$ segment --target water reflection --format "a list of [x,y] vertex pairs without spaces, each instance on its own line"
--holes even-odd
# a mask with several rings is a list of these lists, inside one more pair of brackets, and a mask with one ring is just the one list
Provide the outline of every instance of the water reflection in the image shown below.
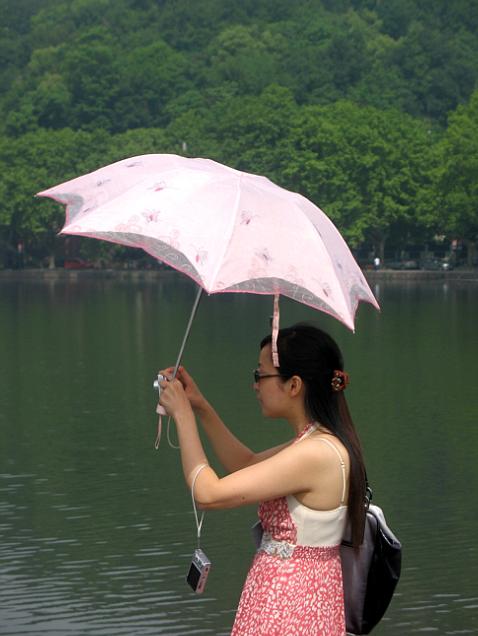
[[[206,595],[198,597],[188,591],[184,579],[195,542],[195,529],[188,491],[182,482],[178,455],[164,443],[157,454],[153,449],[156,425],[151,380],[158,367],[175,360],[194,295],[193,286],[172,277],[159,285],[104,280],[63,284],[2,284],[0,327],[4,337],[0,376],[0,634],[42,634],[228,634],[253,548],[248,533],[256,511],[249,509],[207,513],[204,529],[204,547],[214,562]],[[375,290],[382,306],[380,315],[367,307],[360,308],[355,336],[328,318],[291,302],[282,302],[282,325],[298,319],[318,319],[342,343],[351,377],[349,400],[363,439],[376,502],[383,507],[405,546],[403,576],[389,613],[374,633],[382,636],[430,631],[440,634],[477,634],[477,562],[474,545],[478,527],[476,496],[478,476],[473,450],[477,440],[478,397],[472,387],[476,375],[478,299],[476,285],[429,283],[425,285],[380,283]],[[257,364],[257,344],[269,328],[270,298],[226,295],[202,300],[184,360],[220,412],[245,442],[260,448],[288,437],[284,423],[261,422],[251,390],[250,370]]]

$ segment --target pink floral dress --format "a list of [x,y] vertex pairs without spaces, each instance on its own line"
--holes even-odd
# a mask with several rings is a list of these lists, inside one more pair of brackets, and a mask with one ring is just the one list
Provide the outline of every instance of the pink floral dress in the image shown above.
[[[292,497],[282,497],[259,504],[259,515],[264,531],[262,542],[256,554],[243,589],[231,636],[345,636],[343,586],[339,546],[346,517],[346,506],[342,505],[333,511],[316,511],[305,507]],[[315,543],[318,534],[328,545],[304,545],[303,540],[308,537],[308,543]],[[328,527],[324,533],[316,532],[323,520]],[[315,427],[310,427],[296,440],[298,441],[313,431]],[[310,532],[310,524],[315,525]]]

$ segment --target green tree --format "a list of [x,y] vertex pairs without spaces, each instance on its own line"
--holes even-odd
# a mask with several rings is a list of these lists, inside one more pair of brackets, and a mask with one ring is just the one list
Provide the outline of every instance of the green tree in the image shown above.
[[298,107],[290,90],[276,85],[270,85],[258,96],[231,96],[216,104],[210,111],[204,126],[205,133],[215,144],[218,152],[215,156],[218,160],[241,170],[263,174],[276,181],[282,181],[284,169],[287,164],[289,151],[289,131],[292,119]]
[[[384,112],[370,107],[362,108],[345,101],[323,107],[311,106],[301,110],[294,122],[292,133],[294,148],[287,171],[289,182],[325,210],[354,247],[368,241],[383,260],[387,240],[401,236],[404,241],[420,227],[420,217],[426,210],[417,211],[417,195],[428,179],[427,155],[432,147],[427,128],[423,123],[397,111]],[[422,200],[422,207],[426,206],[426,200]]]
[[445,122],[446,113],[468,98],[473,87],[478,78],[478,50],[476,46],[476,38],[463,29],[446,37],[444,32],[436,29],[427,28],[423,23],[413,22],[406,36],[392,52],[390,64],[397,67],[411,89],[410,101],[405,107],[410,114],[424,116]]
[[178,154],[179,148],[175,146],[170,137],[163,129],[158,128],[138,129],[139,128],[109,136],[107,148],[102,158],[102,165],[106,165],[127,158],[144,154],[167,153]]
[[475,90],[467,104],[459,107],[450,115],[447,129],[439,148],[441,163],[438,170],[437,183],[441,206],[442,216],[442,228],[450,237],[462,239],[468,245],[468,262],[470,266],[475,262],[477,249],[478,233],[478,90]]
[[345,95],[346,83],[350,81],[356,83],[362,71],[362,65],[366,63],[362,56],[364,40],[361,30],[354,21],[352,14],[338,17],[335,13],[325,10],[321,5],[313,6],[304,7],[303,13],[298,13],[288,21],[275,26],[287,42],[282,52],[281,64],[284,68],[284,84],[291,88],[298,103],[318,103],[325,104],[333,102]]
[[59,67],[62,57],[62,48],[57,46],[34,50],[25,68],[24,73],[17,77],[4,101],[4,107],[6,114],[4,126],[7,133],[13,136],[21,135],[35,129],[39,125],[56,128],[65,126],[66,120],[70,113],[71,96],[60,73]]
[[0,218],[0,235],[3,241],[14,247],[20,240],[25,244],[27,252],[48,253],[52,266],[58,243],[55,239],[57,233],[63,224],[64,211],[60,205],[46,199],[35,199],[35,193],[84,173],[100,167],[105,150],[108,146],[108,136],[104,133],[75,132],[69,129],[58,131],[50,131],[40,130],[29,133],[17,139],[0,138],[0,191],[1,195]]
[[97,128],[114,129],[113,107],[117,96],[120,75],[113,40],[109,34],[102,28],[93,27],[90,31],[83,33],[76,44],[65,52],[62,70],[67,90],[71,96],[70,122],[73,127],[89,129]]
[[282,64],[281,60],[282,54],[287,45],[285,38],[280,34],[274,34],[267,30],[263,30],[257,25],[249,26],[236,25],[228,27],[221,32],[209,47],[210,55],[210,78],[213,83],[233,82],[238,85],[240,93],[248,93],[259,94],[271,81],[280,82]]
[[73,97],[62,76],[58,74],[46,74],[38,84],[31,98],[34,112],[38,125],[45,128],[63,128],[67,126],[69,122],[69,115],[71,108],[71,102]]
[[141,127],[145,128],[162,126],[169,122],[167,106],[170,101],[192,88],[193,84],[189,77],[189,67],[187,58],[159,39],[152,44],[134,49],[131,53],[123,56],[120,73],[119,95],[114,106],[115,110],[115,130],[126,130],[130,128]]

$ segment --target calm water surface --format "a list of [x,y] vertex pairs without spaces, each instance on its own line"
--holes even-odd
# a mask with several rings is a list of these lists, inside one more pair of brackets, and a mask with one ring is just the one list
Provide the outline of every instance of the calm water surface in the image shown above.
[[[184,580],[196,539],[189,492],[183,483],[178,452],[165,442],[154,452],[155,397],[150,385],[157,368],[173,363],[194,297],[194,287],[175,275],[155,284],[99,280],[70,283],[0,283],[0,635],[131,635],[228,634],[253,550],[248,528],[255,520],[254,508],[207,513],[203,530],[203,547],[214,563],[205,595],[190,594]],[[478,286],[471,284],[382,284],[374,288],[383,308],[380,315],[366,305],[359,309],[355,336],[327,317],[291,302],[282,301],[282,325],[298,320],[315,320],[331,331],[341,344],[352,380],[346,393],[362,438],[375,497],[404,544],[403,576],[393,603],[375,635],[386,636],[422,633],[449,634],[478,634],[477,486],[478,396],[476,389],[478,346]],[[288,438],[286,423],[262,420],[252,390],[251,370],[257,363],[259,339],[267,332],[271,298],[227,295],[203,299],[183,361],[234,431],[257,450]]]

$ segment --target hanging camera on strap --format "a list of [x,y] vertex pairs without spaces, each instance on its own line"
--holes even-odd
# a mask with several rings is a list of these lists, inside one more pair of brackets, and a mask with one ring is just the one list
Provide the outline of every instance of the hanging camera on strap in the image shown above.
[[208,467],[208,464],[202,464],[197,467],[192,483],[191,491],[193,507],[197,529],[197,547],[194,551],[186,580],[195,593],[199,594],[203,592],[205,587],[209,572],[211,568],[211,562],[200,547],[200,540],[201,530],[204,518],[204,513],[203,511],[199,520],[194,494],[194,489],[197,478],[199,474],[204,468]]

